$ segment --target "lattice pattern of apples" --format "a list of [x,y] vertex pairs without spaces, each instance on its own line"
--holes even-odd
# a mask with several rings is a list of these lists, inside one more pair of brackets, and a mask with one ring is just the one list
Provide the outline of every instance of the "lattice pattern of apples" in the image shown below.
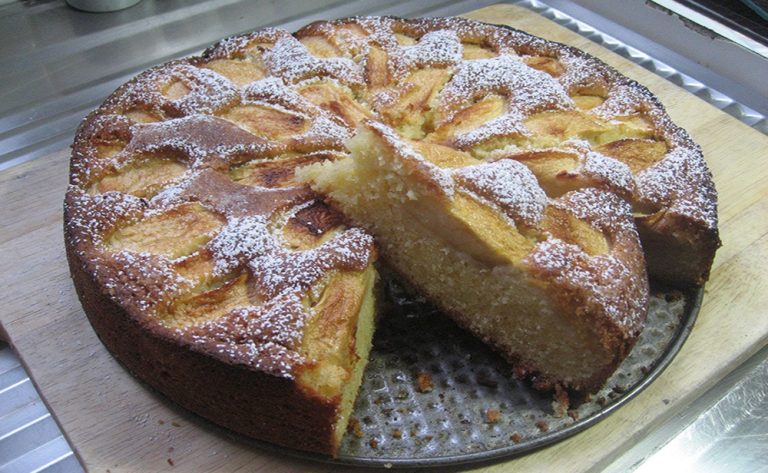
[[[206,323],[228,321],[246,338],[278,325],[296,337],[269,339],[269,350],[295,362],[308,295],[332,271],[364,269],[372,255],[370,238],[357,229],[346,229],[333,211],[318,204],[313,194],[293,181],[294,169],[313,162],[345,158],[344,144],[364,120],[379,120],[413,142],[419,152],[448,167],[446,148],[464,154],[474,162],[513,160],[529,167],[548,196],[556,198],[575,188],[596,187],[610,190],[632,202],[639,215],[676,211],[704,229],[716,227],[716,213],[705,197],[708,174],[700,152],[681,129],[675,127],[653,97],[594,58],[516,31],[458,19],[406,21],[382,18],[313,23],[293,35],[275,28],[223,40],[199,57],[172,62],[147,71],[117,91],[81,127],[73,152],[69,206],[73,209],[72,234],[99,251],[95,271],[105,286],[152,310],[165,327],[183,332]],[[138,258],[154,272],[150,277],[130,273]],[[287,261],[295,274],[280,274],[276,268]],[[264,275],[288,281],[283,291],[274,291],[279,284]],[[288,365],[266,367],[277,372],[289,372]],[[241,323],[254,317],[265,326]],[[143,287],[148,282],[169,288]]]

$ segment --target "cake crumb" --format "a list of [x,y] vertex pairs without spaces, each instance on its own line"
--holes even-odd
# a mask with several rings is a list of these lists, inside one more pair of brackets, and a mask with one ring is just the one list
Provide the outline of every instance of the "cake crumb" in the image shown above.
[[369,446],[374,449],[377,449],[378,447],[378,443],[377,439],[373,438],[371,438],[369,442]]
[[542,432],[546,432],[549,430],[549,426],[547,422],[544,420],[540,420],[535,423],[535,424],[538,429]]
[[564,416],[568,410],[570,406],[570,402],[569,397],[567,391],[559,384],[555,386],[555,392],[554,399],[552,403],[553,412],[555,417],[560,418]]
[[516,444],[518,443],[522,440],[522,436],[517,432],[513,432],[510,436],[510,440]]
[[171,466],[175,466],[175,465],[174,461],[170,458],[167,458],[167,463]]
[[358,419],[354,417],[350,417],[349,424],[348,423],[347,431],[354,434],[358,438],[363,438],[363,432],[360,423]]
[[417,391],[421,393],[427,393],[433,391],[433,382],[432,377],[429,373],[425,372],[419,372],[417,379]]
[[396,439],[401,439],[402,437],[402,431],[398,430],[400,429],[395,429],[392,433],[392,437]]
[[577,410],[573,409],[569,409],[571,410],[568,410],[568,416],[574,420],[578,420],[579,419],[579,415]]
[[492,409],[487,409],[485,412],[485,422],[489,424],[495,424],[500,421],[501,415],[500,410],[491,408]]

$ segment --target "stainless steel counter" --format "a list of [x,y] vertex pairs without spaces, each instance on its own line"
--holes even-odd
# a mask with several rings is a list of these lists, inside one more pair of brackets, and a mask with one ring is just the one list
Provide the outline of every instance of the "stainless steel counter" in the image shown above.
[[[31,0],[11,2],[0,0],[0,97],[0,170],[68,146],[79,120],[119,85],[146,67],[198,51],[219,38],[266,26],[278,26],[293,30],[315,19],[362,15],[434,16],[455,15],[496,2],[491,0],[396,0],[312,1],[290,0],[145,0],[130,9],[101,14],[79,12],[66,6],[62,0]],[[768,132],[767,59],[715,34],[705,34],[663,11],[636,0],[614,2],[549,0],[517,2],[631,59],[683,87],[761,131]],[[596,465],[594,470],[621,471],[768,471],[768,349],[764,349],[685,410],[609,465]],[[80,471],[80,467],[18,361],[7,346],[0,344],[0,473],[31,471]]]

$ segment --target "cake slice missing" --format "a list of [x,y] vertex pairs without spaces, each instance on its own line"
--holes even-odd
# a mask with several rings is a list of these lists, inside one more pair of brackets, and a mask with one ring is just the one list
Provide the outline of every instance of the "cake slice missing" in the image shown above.
[[[276,168],[273,161],[253,162],[237,171],[247,173],[238,183],[224,173],[209,169],[187,174],[147,200],[114,191],[98,194],[85,191],[96,186],[71,187],[66,201],[68,257],[80,299],[103,342],[131,372],[179,404],[236,432],[282,445],[335,456],[345,432],[371,348],[375,318],[376,251],[373,239],[360,229],[344,226],[343,216],[332,210],[304,186],[291,185],[296,164],[331,158],[314,156],[284,158]],[[144,189],[131,185],[131,191],[144,193]]]
[[387,125],[366,121],[348,145],[352,159],[310,165],[297,171],[298,179],[306,181],[359,226],[366,228],[376,236],[383,259],[405,279],[456,321],[503,354],[514,364],[517,374],[531,376],[539,388],[563,387],[575,392],[590,392],[600,387],[632,347],[642,327],[647,309],[648,289],[642,252],[628,204],[614,195],[594,189],[576,190],[553,200],[548,199],[527,167],[510,159],[485,164],[464,153],[440,145],[402,140]]

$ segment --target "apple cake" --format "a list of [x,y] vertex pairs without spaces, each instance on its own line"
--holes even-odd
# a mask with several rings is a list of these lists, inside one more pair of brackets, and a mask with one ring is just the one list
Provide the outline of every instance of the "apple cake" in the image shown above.
[[222,40],[199,55],[149,69],[118,89],[81,124],[74,141],[64,211],[67,254],[75,286],[88,318],[104,344],[133,374],[186,408],[239,433],[292,448],[334,455],[343,436],[371,347],[377,309],[377,265],[386,264],[437,307],[511,361],[518,375],[532,377],[537,388],[587,393],[599,388],[635,343],[648,309],[648,278],[679,287],[705,283],[718,243],[715,188],[699,147],[668,116],[653,94],[586,53],[512,29],[457,18],[435,19],[356,18],[312,23],[294,34],[271,28]]

